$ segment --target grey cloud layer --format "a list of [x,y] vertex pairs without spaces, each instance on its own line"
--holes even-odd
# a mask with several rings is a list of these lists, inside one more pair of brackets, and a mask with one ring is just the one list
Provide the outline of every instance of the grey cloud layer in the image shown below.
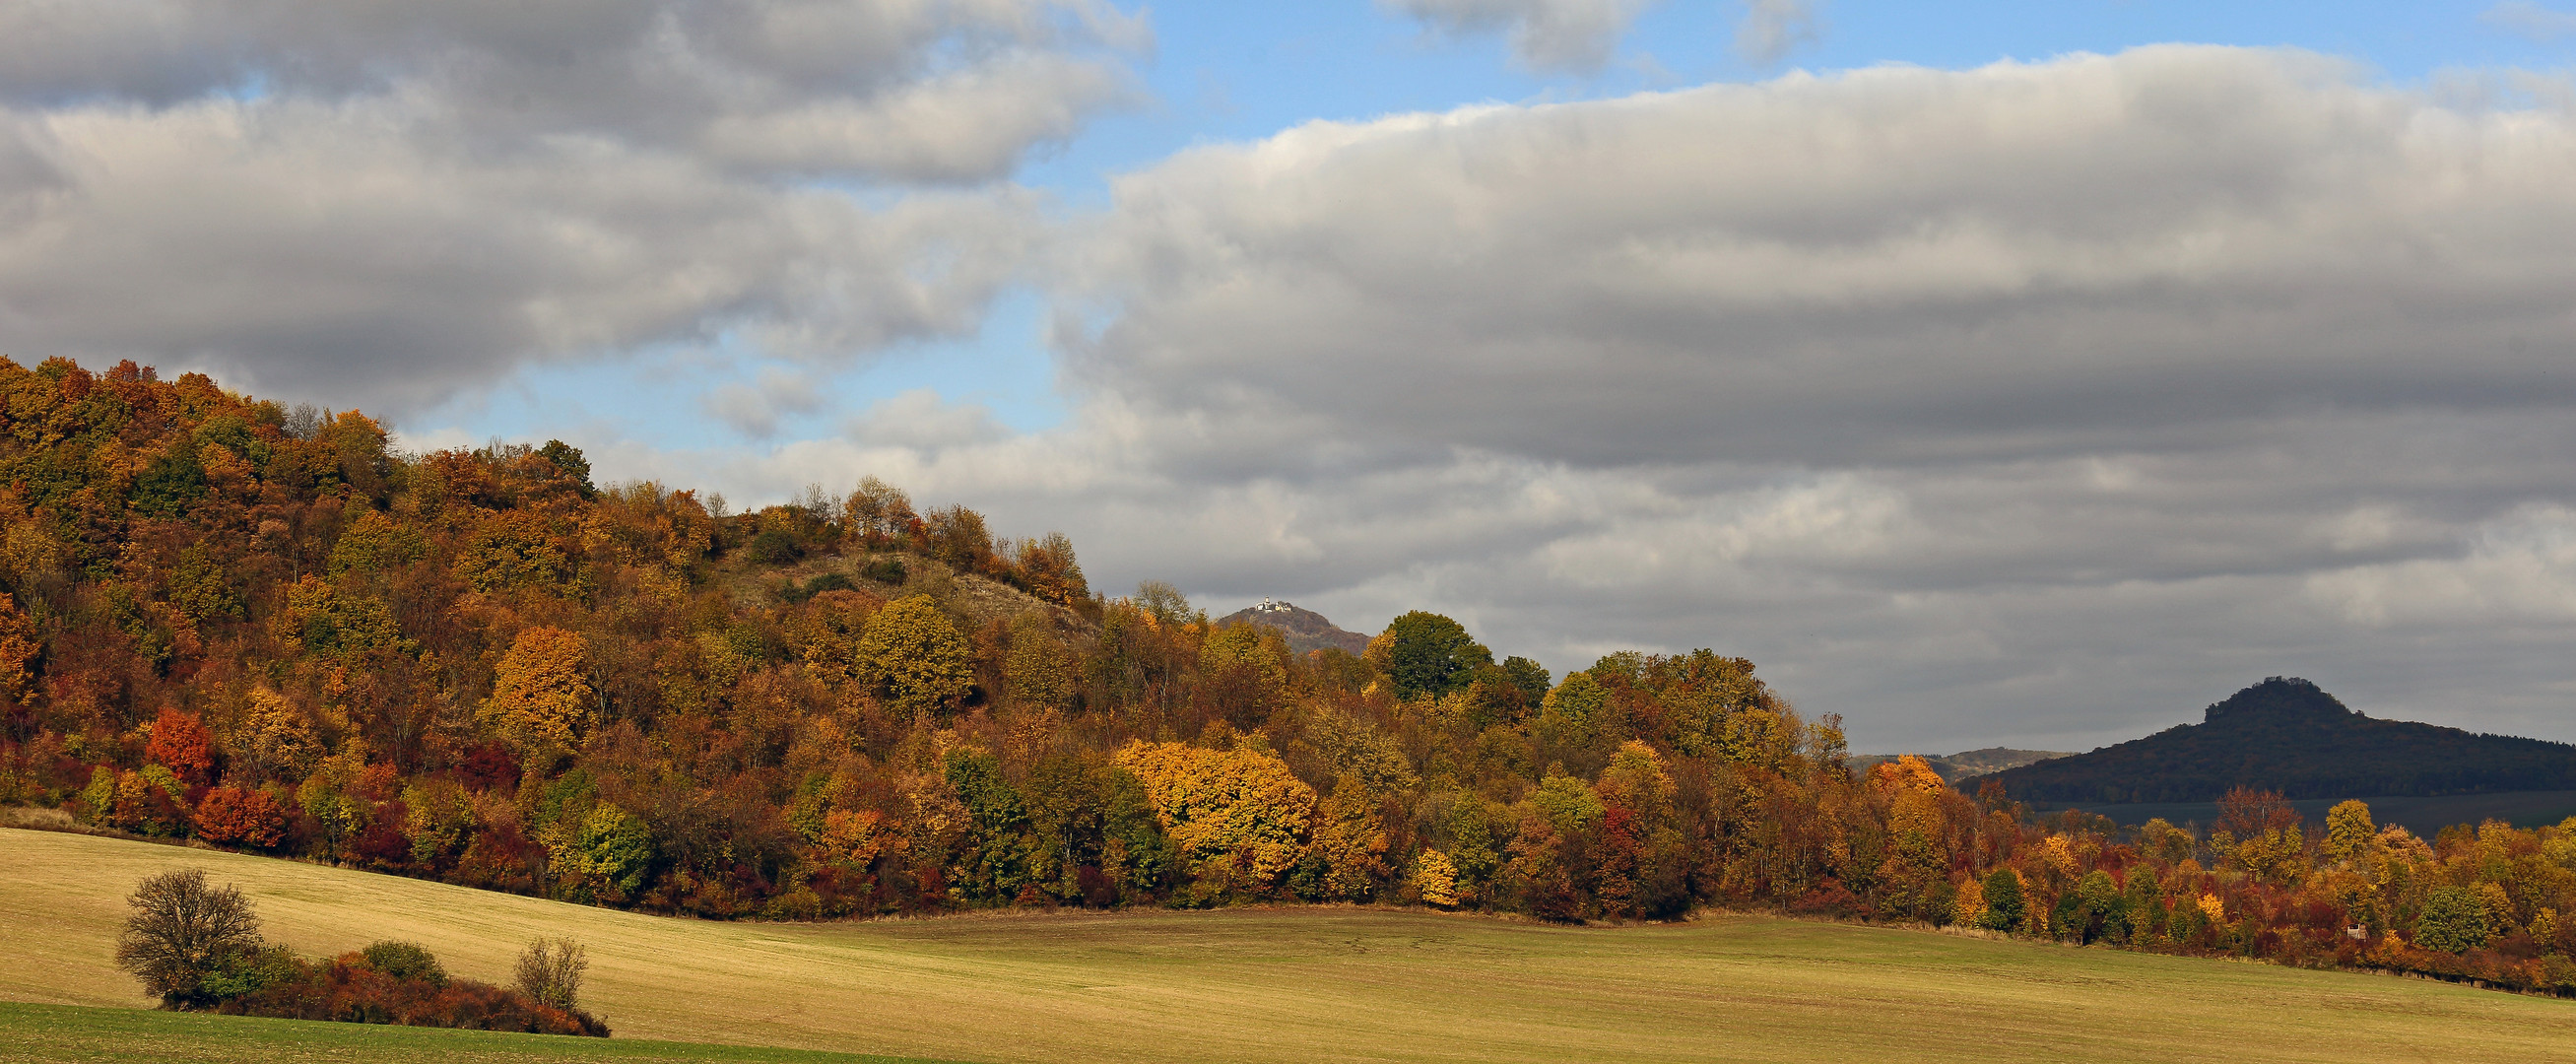
[[219,369],[240,384],[402,412],[537,361],[739,337],[776,356],[849,359],[902,339],[971,331],[993,292],[1023,269],[1044,228],[1029,193],[987,183],[1129,93],[1122,57],[1151,44],[1142,24],[1092,0],[723,0],[525,5],[223,0],[40,0],[0,7],[0,323],[13,350]]
[[2339,64],[2299,52],[2161,48],[1960,72],[1895,68],[1596,102],[1312,124],[1256,144],[1199,149],[1121,181],[1116,211],[1086,238],[1089,305],[1114,308],[1067,340],[1068,366],[1095,404],[1055,437],[888,451],[884,437],[834,460],[899,471],[931,490],[992,501],[1005,527],[1069,523],[1103,582],[1156,574],[1221,597],[1286,594],[1357,626],[1418,605],[1452,611],[1503,648],[1574,666],[1609,648],[1712,645],[1752,655],[1812,709],[1847,713],[1865,742],[2083,744],[2160,728],[2264,674],[2307,673],[2368,710],[2569,739],[2576,631],[2575,316],[2576,122],[2557,110],[2470,111],[2359,83]]
[[1251,147],[1200,150],[1120,185],[1128,302],[1084,367],[1121,391],[1187,407],[1227,401],[1331,413],[1338,434],[1464,444],[1585,464],[1718,458],[1882,462],[2134,444],[2180,424],[2269,416],[2284,404],[2486,406],[2564,402],[2576,207],[2576,142],[2558,115],[2454,113],[2349,84],[2334,66],[2309,57],[2211,49],[2157,49],[1960,74],[1903,68],[1542,108],[1492,108],[1358,125],[1314,124]]
[[583,0],[545,4],[282,0],[30,0],[0,10],[0,92],[22,101],[132,100],[159,107],[214,93],[260,92],[334,99],[410,89],[436,98],[452,135],[498,145],[540,136],[605,137],[748,170],[929,180],[980,180],[1006,175],[1028,146],[1071,136],[1085,115],[1129,92],[1122,66],[1100,50],[1146,47],[1151,35],[1140,22],[1097,0]]

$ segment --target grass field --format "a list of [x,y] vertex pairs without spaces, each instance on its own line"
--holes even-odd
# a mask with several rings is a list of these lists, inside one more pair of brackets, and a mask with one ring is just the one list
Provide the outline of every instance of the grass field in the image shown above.
[[131,1009],[0,1002],[0,1061],[143,1064],[303,1064],[407,1064],[432,1061],[471,1064],[654,1064],[661,1062],[707,1062],[711,1064],[931,1064],[908,1059],[767,1048],[724,1046],[626,1039],[599,1039],[181,1014]]
[[[1914,1061],[2576,1061],[2576,1004],[2428,982],[1763,918],[1716,918],[1669,926],[1567,929],[1425,913],[1316,909],[1007,916],[825,925],[727,924],[639,916],[287,862],[63,834],[0,829],[0,925],[9,929],[0,1000],[143,1006],[108,958],[126,892],[141,875],[189,863],[242,886],[259,904],[272,938],[311,953],[338,952],[384,936],[425,942],[459,975],[499,981],[529,935],[566,933],[589,942],[595,963],[585,999],[625,1037],[987,1061],[1728,1061],[1894,1059]],[[0,1058],[26,1054],[52,1032],[15,1022],[0,1029]]]

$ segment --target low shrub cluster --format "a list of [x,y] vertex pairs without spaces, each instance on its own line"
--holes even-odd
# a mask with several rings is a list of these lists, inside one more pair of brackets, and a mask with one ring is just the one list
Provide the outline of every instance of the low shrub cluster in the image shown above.
[[368,949],[321,961],[287,956],[264,958],[252,968],[256,989],[219,1001],[212,1010],[222,1014],[294,1019],[607,1037],[610,1029],[586,1011],[543,1004],[521,991],[471,980],[447,978],[433,966],[429,973],[382,966],[368,956],[391,945],[427,955],[420,947],[403,943],[380,943]]
[[201,869],[185,869],[146,878],[128,902],[135,910],[119,943],[117,960],[168,1008],[276,1018],[608,1037],[608,1026],[576,1005],[579,983],[587,964],[582,947],[565,939],[533,942],[518,964],[519,987],[507,988],[451,976],[429,950],[415,943],[385,941],[327,960],[308,960],[262,940],[253,908],[236,887],[210,887]]

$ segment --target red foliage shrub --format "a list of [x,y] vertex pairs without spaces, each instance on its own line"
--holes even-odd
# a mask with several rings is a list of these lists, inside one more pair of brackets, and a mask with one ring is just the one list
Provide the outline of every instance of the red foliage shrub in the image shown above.
[[180,780],[202,784],[214,765],[214,750],[211,737],[196,717],[179,714],[175,709],[163,708],[152,726],[145,752],[150,761],[167,766]]
[[200,837],[216,844],[242,845],[260,849],[274,849],[285,839],[289,822],[289,808],[267,791],[222,785],[207,791],[197,806],[193,819]]
[[1084,905],[1093,908],[1108,908],[1114,906],[1118,899],[1117,883],[1095,865],[1080,865],[1076,870],[1076,883]]
[[184,834],[190,819],[189,814],[172,795],[140,774],[128,772],[119,774],[111,808],[106,820],[109,825],[121,830],[155,836],[174,836]]
[[470,750],[456,766],[455,773],[461,783],[472,790],[490,790],[506,784],[514,784],[521,776],[521,765],[504,747],[496,743],[485,743]]
[[377,867],[395,869],[407,867],[412,861],[411,840],[406,830],[408,809],[404,802],[397,800],[381,804],[370,822],[349,841],[350,852],[363,861]]
[[291,975],[261,989],[223,1002],[215,1008],[218,1013],[278,1018],[608,1037],[609,1027],[587,1011],[557,1009],[538,1004],[517,991],[469,980],[450,980],[440,985],[427,980],[397,978],[371,968],[354,952],[326,962],[293,961]]
[[1829,876],[1821,880],[1810,890],[1790,905],[1791,911],[1804,914],[1833,915],[1847,915],[1860,910],[1860,899],[1846,888],[1838,878]]

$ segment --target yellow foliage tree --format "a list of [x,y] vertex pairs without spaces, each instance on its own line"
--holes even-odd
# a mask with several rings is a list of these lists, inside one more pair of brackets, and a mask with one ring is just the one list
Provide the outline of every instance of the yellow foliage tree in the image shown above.
[[347,593],[320,578],[307,575],[287,590],[287,607],[274,622],[280,639],[303,651],[321,655],[355,654],[382,647],[410,650],[414,645],[404,638],[388,606],[378,598],[358,593]]
[[335,578],[350,572],[382,572],[418,561],[426,552],[426,542],[419,532],[404,526],[370,508],[364,511],[335,542],[328,564],[328,572]]
[[1210,632],[1202,644],[1199,659],[1201,691],[1224,717],[1241,727],[1251,727],[1268,718],[1284,696],[1288,673],[1281,656],[1286,647],[1272,628],[1247,624],[1228,624]]
[[596,700],[587,673],[589,644],[579,633],[541,625],[519,633],[496,668],[493,692],[478,716],[482,724],[529,761],[540,761],[572,751],[595,720]]
[[1174,845],[1208,877],[1253,886],[1270,884],[1297,862],[1316,807],[1316,794],[1276,757],[1248,746],[1217,752],[1180,743],[1130,743],[1114,760],[1142,782],[1159,822]]
[[1659,823],[1669,811],[1677,788],[1664,767],[1662,758],[1648,744],[1630,739],[1621,745],[1601,774],[1596,788],[1605,801],[1627,806],[1652,824]]
[[0,696],[12,702],[22,702],[30,692],[34,678],[29,667],[40,651],[34,624],[11,596],[0,596]]
[[1459,903],[1456,868],[1448,856],[1436,849],[1425,849],[1418,856],[1410,884],[1424,903],[1442,908],[1453,907]]
[[806,669],[828,685],[842,686],[858,678],[863,671],[858,648],[867,624],[881,606],[878,599],[856,591],[835,589],[820,592],[808,603],[794,632]]
[[1922,757],[1907,753],[1895,761],[1879,763],[1870,770],[1870,784],[1885,791],[1912,790],[1930,794],[1939,794],[1946,784]]
[[1002,670],[1012,698],[1023,705],[1047,708],[1061,708],[1070,702],[1074,692],[1076,663],[1071,653],[1053,633],[1043,618],[1031,613],[1013,622],[1011,639]]
[[2327,831],[2323,846],[2324,853],[2335,860],[2349,862],[2359,857],[2377,833],[2368,805],[2360,800],[2345,800],[2329,810],[2326,820]]
[[1982,880],[1973,875],[1965,878],[1957,887],[1957,892],[1952,904],[1951,922],[1955,925],[1965,927],[1979,927],[1987,910]]
[[1326,870],[1322,887],[1327,898],[1363,899],[1373,893],[1379,879],[1388,874],[1383,859],[1389,841],[1379,821],[1377,807],[1364,788],[1346,781],[1323,800],[1314,821],[1312,846],[1324,860]]
[[258,688],[246,695],[243,709],[226,745],[236,763],[251,768],[259,776],[290,781],[300,780],[322,751],[305,718],[281,694]]
[[855,653],[863,679],[881,685],[890,706],[920,714],[936,713],[964,695],[972,679],[969,645],[929,595],[916,594],[887,604],[867,621]]

